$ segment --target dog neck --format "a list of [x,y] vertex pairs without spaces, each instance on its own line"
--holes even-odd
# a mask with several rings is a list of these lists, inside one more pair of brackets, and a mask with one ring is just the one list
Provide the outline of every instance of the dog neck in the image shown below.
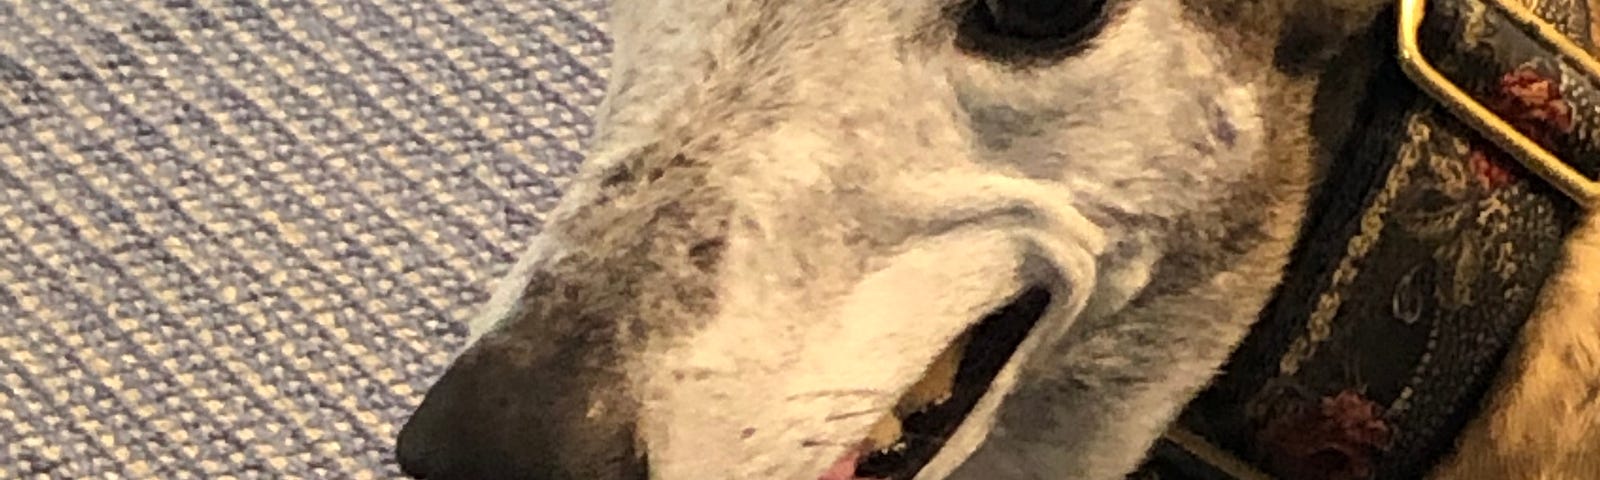
[[[1564,193],[1443,105],[1402,71],[1394,45],[1395,19],[1386,15],[1348,55],[1371,57],[1360,48],[1378,53],[1357,116],[1365,124],[1351,133],[1312,201],[1296,256],[1277,295],[1214,384],[1192,404],[1140,474],[1169,478],[1179,472],[1203,478],[1420,478],[1449,453],[1466,423],[1476,415],[1505,355],[1533,311],[1544,283],[1556,270],[1565,240],[1576,226],[1588,199]],[[1579,59],[1533,40],[1514,18],[1517,11],[1474,0],[1429,2],[1421,35],[1439,68],[1520,132],[1592,179],[1600,169],[1599,118],[1580,107],[1600,101],[1600,78]],[[1535,1],[1529,11],[1586,51],[1595,51],[1586,4]]]

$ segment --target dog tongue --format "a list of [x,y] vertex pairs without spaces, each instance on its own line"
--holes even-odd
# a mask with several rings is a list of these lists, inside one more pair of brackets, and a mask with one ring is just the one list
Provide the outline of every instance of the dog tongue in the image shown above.
[[862,455],[864,455],[867,447],[858,447],[847,452],[838,460],[824,473],[817,480],[876,480],[856,476],[855,469]]

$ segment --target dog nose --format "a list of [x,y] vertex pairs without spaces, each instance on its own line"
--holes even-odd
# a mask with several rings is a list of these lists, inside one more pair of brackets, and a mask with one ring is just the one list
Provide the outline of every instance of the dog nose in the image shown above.
[[615,393],[618,379],[600,370],[582,368],[584,355],[562,355],[558,351],[533,362],[522,353],[496,352],[494,348],[475,347],[462,355],[428,392],[420,406],[402,428],[396,443],[396,458],[402,471],[413,478],[431,480],[501,479],[506,480],[647,480],[647,462],[637,453],[632,409],[620,408],[622,396]]

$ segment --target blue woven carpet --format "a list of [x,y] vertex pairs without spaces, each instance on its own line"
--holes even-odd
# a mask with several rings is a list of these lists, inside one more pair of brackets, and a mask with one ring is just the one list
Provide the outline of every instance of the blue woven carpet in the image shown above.
[[579,161],[602,90],[608,44],[600,0],[0,0],[0,478],[394,478],[391,442],[406,415],[462,342],[466,321],[528,240]]

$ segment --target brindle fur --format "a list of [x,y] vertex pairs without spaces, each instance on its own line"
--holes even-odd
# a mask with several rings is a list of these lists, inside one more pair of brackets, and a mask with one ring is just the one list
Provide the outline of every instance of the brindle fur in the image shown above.
[[659,479],[812,480],[856,441],[953,337],[1026,285],[1052,288],[1053,305],[977,409],[919,479],[1117,479],[1132,470],[1175,413],[1207,382],[1252,322],[1282,272],[1315,178],[1343,139],[1374,48],[1358,35],[1387,3],[1382,0],[1111,0],[1109,19],[1082,49],[1023,62],[974,54],[956,46],[959,0],[615,0],[611,22],[615,48],[610,87],[588,162],[559,209],[473,326],[473,344],[433,390],[401,436],[400,455],[409,470],[427,467],[436,479],[499,472],[501,477],[621,479],[641,475],[639,456]]

